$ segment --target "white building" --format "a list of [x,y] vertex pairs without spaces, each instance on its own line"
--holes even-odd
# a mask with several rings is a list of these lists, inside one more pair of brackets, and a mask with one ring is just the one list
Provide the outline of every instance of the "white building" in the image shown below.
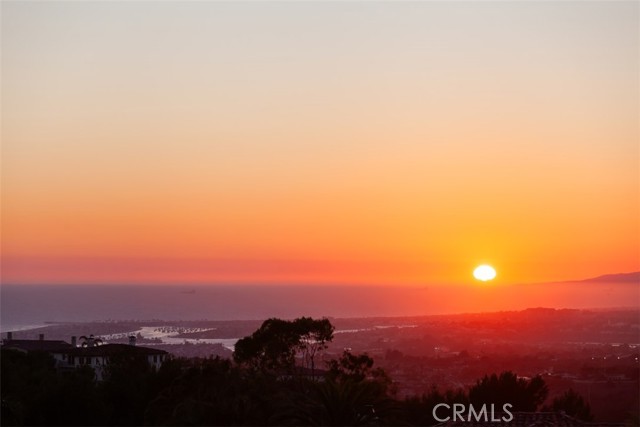
[[148,365],[155,369],[159,369],[168,356],[166,351],[135,345],[135,337],[130,337],[129,344],[100,344],[100,339],[90,339],[90,345],[77,346],[75,337],[72,337],[72,344],[59,340],[45,340],[42,333],[39,340],[14,340],[10,332],[7,339],[3,341],[2,348],[25,352],[32,352],[36,351],[48,353],[55,359],[57,369],[67,369],[88,366],[92,367],[96,374],[96,380],[101,381],[104,377],[105,367],[117,359],[124,360],[145,360]]

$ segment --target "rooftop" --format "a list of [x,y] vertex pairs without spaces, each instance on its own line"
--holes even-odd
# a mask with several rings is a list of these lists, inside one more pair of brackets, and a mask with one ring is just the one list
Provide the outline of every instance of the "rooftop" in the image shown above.
[[72,345],[62,340],[15,340],[4,340],[2,347],[5,348],[15,349],[25,351],[63,352],[66,352],[73,349]]
[[122,354],[149,355],[160,355],[167,354],[167,351],[145,347],[141,347],[125,344],[105,344],[92,347],[82,347],[72,348],[67,353],[77,356],[110,356]]

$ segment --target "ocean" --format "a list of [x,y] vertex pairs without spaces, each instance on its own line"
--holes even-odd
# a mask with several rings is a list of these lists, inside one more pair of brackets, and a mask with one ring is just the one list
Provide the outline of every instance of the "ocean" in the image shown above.
[[303,316],[322,317],[395,317],[525,309],[530,307],[577,308],[639,307],[640,301],[640,287],[636,284],[563,283],[527,285],[461,285],[451,286],[437,285],[416,287],[402,286],[270,285],[193,285],[175,286],[133,285],[0,285],[0,328],[2,332],[20,330],[44,325],[50,322],[77,322],[123,320],[261,320],[271,317],[292,318]]

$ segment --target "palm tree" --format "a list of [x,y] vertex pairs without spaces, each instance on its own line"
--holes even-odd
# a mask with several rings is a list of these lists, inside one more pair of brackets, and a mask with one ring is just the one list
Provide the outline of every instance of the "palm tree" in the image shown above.
[[394,412],[393,403],[386,395],[380,393],[379,387],[372,381],[350,381],[336,382],[329,379],[323,382],[311,384],[310,392],[296,394],[294,398],[282,401],[273,420],[276,424],[322,426],[355,426],[378,425]]
[[103,342],[100,338],[96,338],[92,333],[89,337],[84,336],[80,336],[78,340],[82,341],[81,347],[95,347],[103,344]]

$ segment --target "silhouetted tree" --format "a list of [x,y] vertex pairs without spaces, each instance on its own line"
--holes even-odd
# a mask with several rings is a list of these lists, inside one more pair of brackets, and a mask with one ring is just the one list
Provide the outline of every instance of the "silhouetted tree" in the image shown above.
[[3,425],[99,425],[106,424],[106,415],[107,407],[94,381],[95,375],[92,368],[85,366],[65,372],[56,372],[54,358],[43,352],[33,352],[25,353],[13,350],[2,350],[0,358],[2,366],[1,373],[2,404],[0,418]]
[[350,381],[337,382],[330,380],[314,384],[310,394],[295,399],[295,409],[290,412],[289,423],[295,425],[349,426],[372,425],[381,424],[393,407],[391,400],[385,395],[380,393],[379,389],[372,381],[364,381],[360,382]]
[[291,321],[287,321],[275,318],[268,319],[253,334],[238,341],[235,346],[234,359],[237,363],[244,364],[256,369],[266,372],[273,372],[292,371],[295,365],[295,356],[299,350],[302,354],[304,359],[314,370],[315,364],[314,359],[318,351],[326,348],[326,343],[333,339],[333,327],[328,319],[315,320],[311,318],[304,317]]
[[155,370],[148,363],[145,356],[125,352],[110,355],[109,362],[104,368],[104,380],[99,385],[105,400],[109,405],[109,412],[108,419],[110,425],[143,425],[145,409],[152,398],[151,379],[155,374]]
[[583,397],[572,389],[570,389],[562,395],[554,399],[550,406],[544,408],[545,410],[558,411],[562,411],[570,416],[583,421],[592,421],[593,417],[590,406],[587,402],[584,401]]
[[83,335],[83,336],[78,337],[81,342],[81,347],[93,347],[98,346],[103,344],[103,341],[99,338],[95,337],[92,333],[89,337]]
[[402,405],[404,419],[403,422],[412,425],[434,425],[440,422],[433,417],[433,409],[437,404],[447,403],[450,407],[457,403],[464,404],[466,408],[470,400],[464,390],[459,389],[454,391],[448,390],[442,394],[434,385],[431,390],[421,396],[417,396],[406,398]]
[[300,337],[295,331],[292,323],[287,321],[275,318],[264,321],[260,328],[251,335],[243,338],[238,341],[235,346],[234,359],[237,363],[246,364],[250,367],[265,371],[278,371],[291,369],[295,363],[295,354]]
[[[176,374],[171,382],[150,403],[145,414],[145,424],[150,425],[264,425],[266,420],[273,415],[274,402],[278,394],[278,384],[272,379],[266,382],[260,374],[248,375],[244,371],[227,360],[216,357],[207,359],[176,360],[171,362],[168,367],[171,372]],[[164,363],[158,375],[164,375]]]
[[331,380],[337,382],[344,382],[346,381],[359,382],[366,380],[374,381],[380,387],[382,392],[386,393],[391,384],[391,380],[383,368],[373,368],[374,360],[369,356],[366,353],[355,355],[348,351],[344,351],[341,357],[336,360],[332,360],[327,363],[328,368],[327,377]]
[[315,425],[338,426],[375,425],[385,424],[395,416],[398,408],[394,401],[382,391],[378,384],[370,380],[357,381],[347,380],[337,382],[330,379],[320,382],[309,382],[307,389],[290,390],[286,393],[282,394],[280,399],[275,402],[277,410],[275,415],[270,421],[277,425]]
[[300,337],[299,340],[298,349],[302,354],[306,366],[311,368],[312,374],[312,378],[315,374],[315,357],[318,352],[327,348],[327,343],[333,340],[334,327],[327,318],[315,320],[310,317],[302,317],[294,321],[294,324]]
[[494,403],[496,406],[501,408],[503,404],[508,403],[513,404],[512,411],[535,411],[542,402],[546,399],[548,392],[548,388],[543,379],[539,375],[529,380],[523,378],[519,378],[513,373],[509,371],[505,371],[499,375],[493,374],[489,376],[486,375],[473,386],[469,391],[469,402],[475,406]]

